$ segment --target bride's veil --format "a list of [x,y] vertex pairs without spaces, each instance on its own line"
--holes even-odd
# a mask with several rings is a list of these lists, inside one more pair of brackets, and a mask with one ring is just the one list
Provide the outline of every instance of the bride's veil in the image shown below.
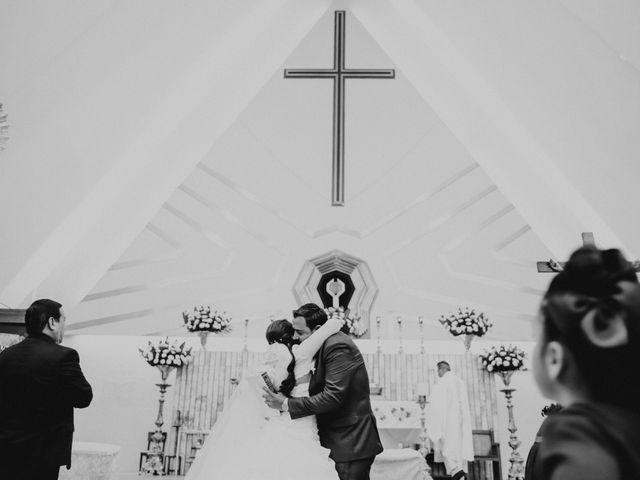
[[[287,347],[275,342],[267,348],[266,355],[259,367],[252,366],[245,369],[240,382],[234,393],[226,402],[203,447],[199,452],[187,475],[185,480],[211,480],[211,474],[215,473],[217,478],[225,478],[225,473],[232,477],[239,463],[265,446],[260,444],[261,434],[268,422],[267,418],[279,416],[279,412],[266,406],[262,397],[264,382],[257,374],[258,371],[267,373],[276,386],[287,376],[287,367],[291,360],[291,354]],[[257,478],[260,478],[261,466],[255,465]]]
[[185,480],[198,480],[211,479],[213,472],[219,472],[225,469],[226,465],[241,462],[244,455],[250,455],[251,448],[248,444],[264,426],[267,421],[265,417],[265,408],[257,375],[246,371],[242,379],[231,397],[225,402],[225,406],[218,418],[205,442],[204,446],[199,452],[187,475]]

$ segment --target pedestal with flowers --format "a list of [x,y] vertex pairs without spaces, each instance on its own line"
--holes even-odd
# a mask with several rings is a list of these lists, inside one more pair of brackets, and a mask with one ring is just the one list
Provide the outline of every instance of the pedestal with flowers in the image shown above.
[[200,340],[203,350],[206,349],[207,338],[210,333],[219,333],[231,330],[231,318],[227,316],[225,312],[220,313],[216,310],[212,310],[210,306],[201,306],[194,307],[192,311],[184,311],[183,316],[184,324],[188,331],[196,333],[200,336]]
[[355,338],[360,338],[367,332],[367,328],[362,324],[360,316],[351,316],[348,309],[346,310],[342,307],[329,307],[324,309],[328,318],[338,318],[344,321],[344,325],[342,331]]
[[470,309],[466,307],[463,309],[459,307],[458,312],[450,314],[447,316],[441,316],[439,322],[454,336],[460,336],[464,335],[464,344],[466,351],[469,351],[472,339],[476,336],[481,337],[485,334],[492,325],[488,318],[481,312],[477,313],[474,309]]
[[505,395],[508,413],[508,428],[510,435],[508,444],[512,450],[509,460],[510,464],[508,476],[508,480],[520,480],[524,479],[524,461],[517,449],[521,443],[516,434],[517,429],[513,414],[513,409],[512,396],[515,389],[510,387],[511,378],[515,372],[524,368],[524,361],[525,353],[520,349],[512,345],[506,346],[503,345],[499,346],[494,346],[480,354],[479,357],[482,365],[488,372],[498,374],[501,378],[505,388],[501,390]]
[[162,431],[163,421],[163,409],[166,391],[170,385],[167,381],[169,375],[173,369],[180,368],[188,363],[191,359],[191,348],[185,348],[185,343],[178,344],[176,340],[172,342],[166,337],[155,343],[149,341],[145,349],[139,349],[142,356],[148,364],[157,368],[161,375],[161,382],[156,384],[160,390],[158,412],[155,424],[157,429],[150,435],[148,451],[143,453],[146,457],[144,463],[141,464],[140,473],[154,475],[164,475],[164,440],[167,434]]

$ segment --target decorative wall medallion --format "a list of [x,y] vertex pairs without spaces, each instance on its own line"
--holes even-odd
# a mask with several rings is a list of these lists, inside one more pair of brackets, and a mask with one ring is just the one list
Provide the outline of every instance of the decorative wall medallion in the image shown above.
[[331,305],[332,298],[326,295],[326,285],[335,278],[344,283],[345,289],[339,300],[341,306],[349,309],[352,314],[360,316],[363,327],[369,330],[369,321],[372,307],[378,292],[378,287],[366,262],[339,250],[334,250],[309,260],[304,264],[293,287],[293,293],[298,305],[311,302],[327,307]]

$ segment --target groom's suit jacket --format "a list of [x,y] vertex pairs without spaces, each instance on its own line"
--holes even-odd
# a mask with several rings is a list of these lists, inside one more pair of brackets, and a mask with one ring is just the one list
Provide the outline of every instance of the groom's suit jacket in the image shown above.
[[73,349],[56,344],[51,338],[43,334],[30,336],[0,353],[0,471],[9,465],[20,465],[32,461],[51,466],[65,465],[70,466],[72,439],[74,429],[73,409],[87,407],[92,399],[92,389],[81,371],[78,353]]
[[383,450],[370,403],[369,379],[361,353],[350,337],[340,331],[328,338],[321,347],[317,355],[316,367],[310,379],[309,397],[289,398],[288,403],[290,415],[293,419],[316,414],[321,445],[331,450],[330,457],[336,462],[348,462],[375,456]]

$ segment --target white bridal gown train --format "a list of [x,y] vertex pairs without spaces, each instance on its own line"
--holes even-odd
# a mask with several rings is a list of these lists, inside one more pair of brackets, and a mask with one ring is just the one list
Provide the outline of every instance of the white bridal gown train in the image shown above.
[[[282,414],[265,406],[262,396],[264,381],[256,374],[249,374],[244,377],[229,400],[207,439],[203,448],[189,470],[185,480],[338,480],[333,462],[328,457],[329,451],[320,445],[315,416],[291,420],[288,414]],[[343,322],[330,320],[293,350],[296,361],[295,378],[305,378],[313,365],[313,357],[326,338],[339,330]],[[265,362],[258,370],[267,372],[274,384],[278,387],[286,375],[291,356],[286,346],[276,343],[269,346]],[[308,395],[308,381],[296,385],[290,395],[299,397]]]

